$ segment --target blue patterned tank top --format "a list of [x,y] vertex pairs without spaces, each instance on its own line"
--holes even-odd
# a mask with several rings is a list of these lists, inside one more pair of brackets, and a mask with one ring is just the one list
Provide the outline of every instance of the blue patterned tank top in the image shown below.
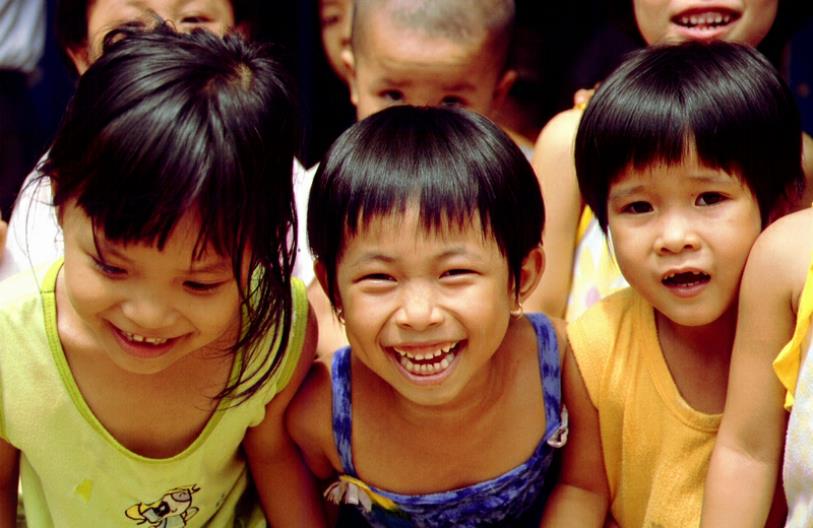
[[350,348],[338,350],[333,358],[332,377],[333,409],[333,435],[342,464],[344,473],[326,492],[330,499],[356,505],[361,513],[373,527],[407,527],[428,528],[451,527],[470,528],[500,525],[515,526],[515,520],[526,519],[530,513],[534,518],[530,524],[538,527],[542,507],[552,484],[545,480],[557,448],[563,446],[567,432],[566,410],[560,416],[561,402],[560,360],[556,333],[550,321],[543,314],[527,314],[537,336],[540,374],[542,380],[546,421],[546,432],[530,458],[518,466],[495,478],[458,489],[419,495],[405,495],[380,489],[359,481],[353,461],[351,443],[352,420],[350,376]]

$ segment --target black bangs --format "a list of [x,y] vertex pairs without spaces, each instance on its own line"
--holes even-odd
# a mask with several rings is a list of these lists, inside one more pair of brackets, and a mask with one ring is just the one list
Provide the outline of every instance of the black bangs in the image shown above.
[[653,47],[634,53],[604,82],[588,105],[580,124],[576,140],[576,168],[582,195],[606,230],[606,202],[610,184],[628,168],[642,169],[655,165],[672,165],[681,163],[689,152],[696,152],[699,162],[708,167],[723,170],[740,178],[757,197],[764,222],[782,196],[797,193],[801,180],[801,134],[798,115],[790,92],[768,61],[752,48],[738,44],[689,42],[680,45]]
[[532,169],[513,141],[483,116],[463,111],[446,109],[399,106],[374,114],[347,131],[334,143],[317,173],[311,193],[308,224],[309,241],[314,253],[326,266],[328,275],[332,277],[346,237],[355,235],[369,222],[378,217],[404,213],[408,205],[417,204],[423,227],[433,233],[448,227],[466,227],[477,215],[485,237],[493,235],[512,272],[519,270],[522,260],[540,241],[544,218],[540,189]]

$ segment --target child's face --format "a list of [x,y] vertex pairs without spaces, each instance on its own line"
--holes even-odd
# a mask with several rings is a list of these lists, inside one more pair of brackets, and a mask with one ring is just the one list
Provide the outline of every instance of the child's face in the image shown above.
[[58,305],[60,315],[80,322],[83,340],[87,345],[125,371],[142,374],[153,374],[162,371],[191,354],[198,354],[208,349],[219,355],[234,342],[239,321],[239,295],[230,260],[208,251],[199,261],[191,258],[200,223],[190,216],[181,220],[162,251],[153,247],[139,244],[126,246],[108,242],[99,231],[96,235],[101,255],[96,251],[91,221],[81,209],[71,203],[62,209],[61,219],[64,230],[65,254],[62,285],[68,302]]
[[633,0],[634,13],[639,30],[648,44],[667,42],[680,42],[690,40],[720,40],[745,43],[755,46],[760,43],[772,26],[776,16],[778,0],[732,0],[721,3],[715,3],[704,0]]
[[490,360],[502,343],[515,303],[506,261],[492,237],[484,240],[478,221],[464,229],[451,229],[440,235],[428,234],[420,224],[415,207],[409,207],[404,215],[396,214],[375,220],[347,242],[337,267],[337,293],[346,322],[347,335],[355,356],[406,399],[421,405],[436,406],[458,401],[475,391],[486,378]]
[[149,27],[154,24],[156,15],[169,22],[180,31],[190,31],[196,28],[204,28],[220,35],[224,34],[235,25],[233,8],[230,0],[92,0],[88,3],[87,24],[87,38],[86,49],[68,51],[77,66],[77,70],[81,75],[101,54],[104,37],[111,31],[126,24],[139,24]]
[[390,106],[404,104],[419,106],[451,106],[467,108],[488,116],[498,105],[510,86],[513,74],[502,70],[490,51],[485,34],[480,39],[456,40],[427,36],[417,31],[402,28],[391,23],[379,11],[370,14],[369,25],[365,30],[357,49],[347,55],[351,98],[356,108],[359,120]]
[[352,0],[319,0],[321,36],[324,50],[329,63],[334,72],[344,81],[347,76],[346,70],[341,57],[343,50],[348,49],[350,36]]
[[629,169],[610,185],[608,200],[608,225],[620,269],[631,285],[664,316],[679,325],[700,326],[717,321],[736,301],[741,273],[751,247],[761,228],[760,209],[751,191],[734,175],[699,165],[692,153],[683,163],[671,166],[654,166],[644,170]]

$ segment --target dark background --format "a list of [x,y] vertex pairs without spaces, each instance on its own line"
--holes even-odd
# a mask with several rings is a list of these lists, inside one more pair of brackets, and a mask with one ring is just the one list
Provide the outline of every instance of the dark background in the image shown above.
[[[513,103],[522,109],[521,118],[513,128],[533,140],[544,123],[555,113],[571,106],[573,93],[578,88],[590,87],[605,77],[627,51],[640,45],[630,13],[631,0],[583,0],[579,2],[541,2],[537,0],[517,0],[517,32],[515,60],[520,76],[511,95]],[[279,56],[297,78],[303,136],[301,159],[306,166],[318,162],[328,146],[355,118],[346,88],[329,67],[321,49],[317,0],[277,1],[260,0],[257,5],[259,13],[255,36],[277,46]],[[813,132],[813,0],[780,0],[781,19],[776,24],[777,33],[766,40],[763,50],[781,70],[794,91],[802,113],[805,131]],[[35,119],[41,132],[41,153],[46,149],[73,89],[74,79],[68,73],[54,40],[51,20],[56,0],[48,0],[49,24],[46,51],[32,86],[36,103]]]

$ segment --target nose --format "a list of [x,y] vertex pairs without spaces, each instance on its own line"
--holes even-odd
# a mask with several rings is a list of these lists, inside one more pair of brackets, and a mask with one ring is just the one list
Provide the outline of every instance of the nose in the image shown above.
[[442,309],[437,305],[436,294],[429,285],[410,285],[405,287],[401,295],[400,304],[395,317],[395,321],[399,326],[415,330],[424,330],[440,324],[442,320]]
[[682,213],[677,211],[665,213],[662,217],[660,224],[660,229],[655,243],[658,254],[677,254],[687,250],[694,250],[699,248],[700,240],[692,220]]
[[139,329],[146,330],[154,330],[166,328],[173,325],[177,321],[178,313],[172,305],[167,301],[161,298],[160,294],[148,290],[146,291],[135,291],[130,294],[128,298],[120,304],[123,315]]

